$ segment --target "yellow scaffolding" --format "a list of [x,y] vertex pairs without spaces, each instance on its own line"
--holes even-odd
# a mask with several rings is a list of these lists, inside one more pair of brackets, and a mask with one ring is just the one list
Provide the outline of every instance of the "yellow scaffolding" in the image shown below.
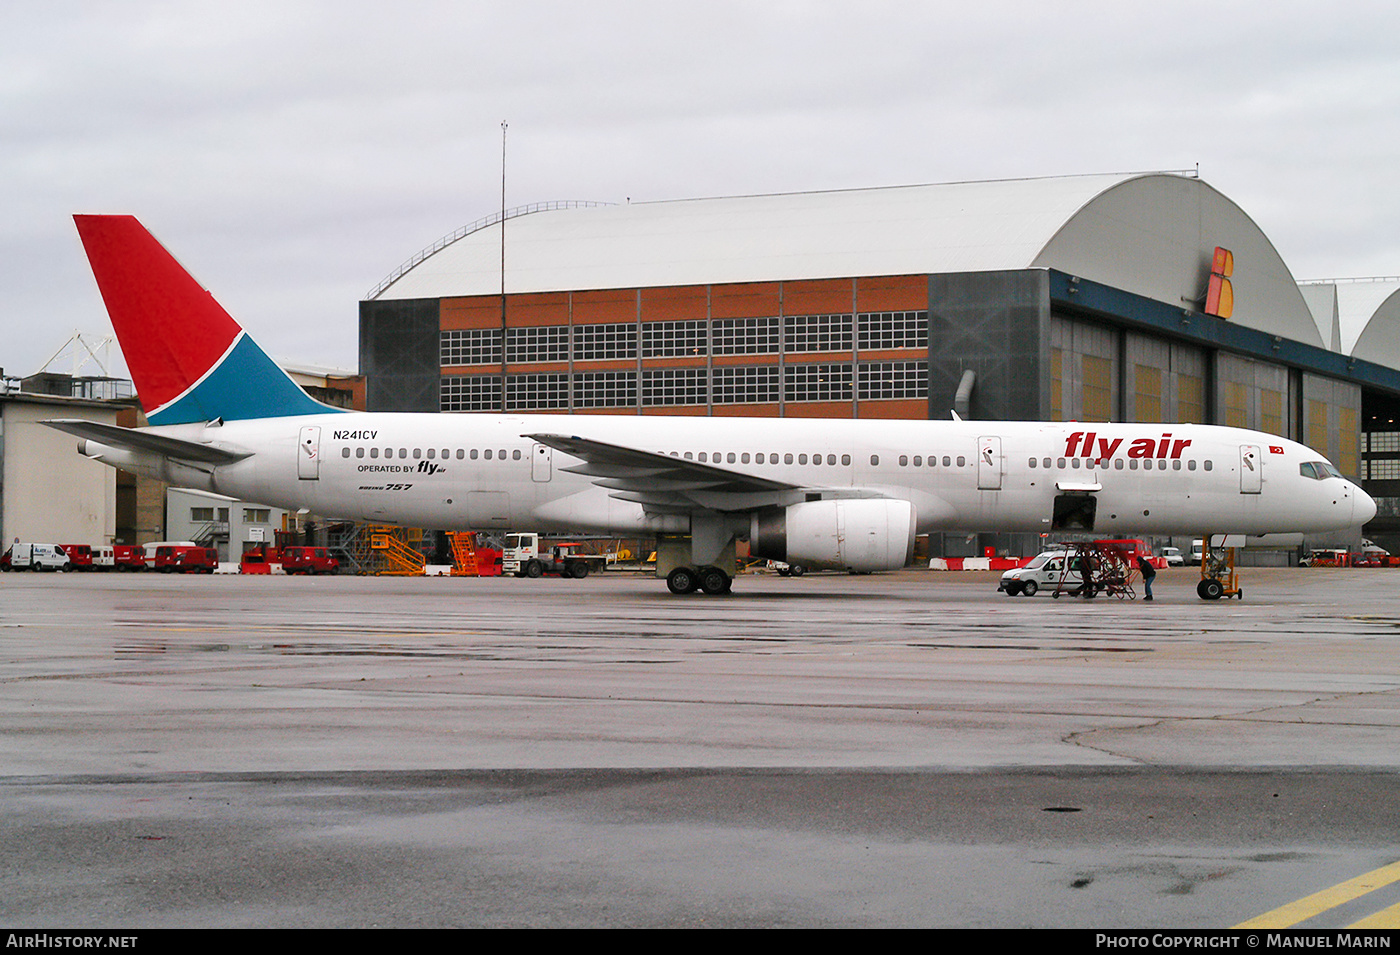
[[424,575],[425,560],[420,550],[413,546],[422,541],[422,529],[402,528],[381,525],[368,527],[372,560],[370,572],[375,575]]

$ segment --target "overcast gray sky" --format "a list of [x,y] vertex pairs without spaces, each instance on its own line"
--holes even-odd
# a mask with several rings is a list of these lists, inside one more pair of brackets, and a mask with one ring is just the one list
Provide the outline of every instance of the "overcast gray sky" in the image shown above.
[[984,0],[980,3],[632,2],[387,2],[288,0],[225,2],[7,0],[0,42],[0,364],[8,375],[32,373],[74,331],[111,331],[70,218],[74,212],[134,213],[276,358],[356,368],[358,300],[396,265],[439,237],[500,207],[501,121],[509,122],[508,205],[556,199],[643,200],[1084,173],[1193,168],[1258,222],[1298,278],[1400,274],[1400,6],[1393,1],[1335,4],[1190,0],[1167,3]]

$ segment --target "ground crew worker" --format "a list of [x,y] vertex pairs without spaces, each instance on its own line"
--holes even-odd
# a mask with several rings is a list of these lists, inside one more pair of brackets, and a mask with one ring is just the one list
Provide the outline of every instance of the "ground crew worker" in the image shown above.
[[1152,584],[1156,575],[1156,570],[1148,559],[1144,556],[1138,555],[1135,559],[1143,580],[1145,593],[1144,600],[1149,601],[1153,600],[1152,589]]

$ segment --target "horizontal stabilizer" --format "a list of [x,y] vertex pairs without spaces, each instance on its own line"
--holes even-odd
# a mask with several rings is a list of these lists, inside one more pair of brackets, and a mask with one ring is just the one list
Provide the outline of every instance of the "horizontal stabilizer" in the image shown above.
[[53,419],[39,422],[49,427],[109,446],[125,449],[150,452],[181,461],[214,465],[229,464],[251,456],[253,451],[230,446],[201,443],[154,433],[146,429],[132,429],[78,419]]

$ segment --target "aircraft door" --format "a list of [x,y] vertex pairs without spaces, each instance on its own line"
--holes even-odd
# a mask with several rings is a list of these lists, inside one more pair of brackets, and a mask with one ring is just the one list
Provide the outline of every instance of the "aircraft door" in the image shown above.
[[1249,445],[1240,446],[1240,492],[1246,494],[1256,494],[1261,493],[1262,483],[1262,460],[1259,446]]
[[298,444],[297,461],[297,472],[299,480],[319,480],[319,456],[320,426],[306,426],[300,428]]
[[536,443],[532,449],[532,480],[539,483],[548,482],[552,479],[552,448],[542,444]]
[[994,436],[982,436],[978,442],[978,488],[984,490],[1000,490],[1002,486],[1002,477],[1003,461],[1000,437]]

